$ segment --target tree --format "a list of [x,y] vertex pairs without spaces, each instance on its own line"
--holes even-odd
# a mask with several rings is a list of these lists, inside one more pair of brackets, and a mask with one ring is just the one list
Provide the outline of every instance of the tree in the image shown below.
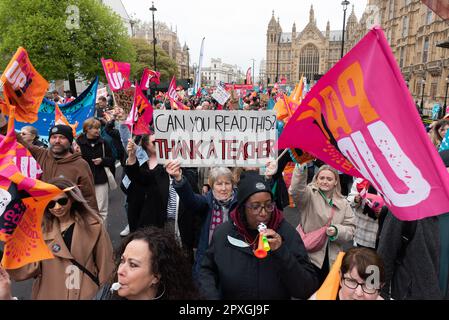
[[34,66],[47,80],[66,79],[71,80],[70,90],[76,95],[74,78],[80,78],[89,80],[98,74],[105,82],[105,75],[100,61],[101,57],[133,63],[135,59],[135,52],[120,17],[99,1],[93,0],[41,0],[37,1],[21,0],[0,0],[0,31],[0,70],[4,69],[19,46],[25,47]]
[[[145,39],[133,38],[131,41],[134,47],[137,56],[136,59],[137,60],[135,64],[131,66],[132,70],[132,76],[138,79],[142,74],[145,67],[147,67],[154,70],[153,57],[153,46],[148,43]],[[156,54],[157,52],[156,61],[157,69],[161,74],[161,81],[169,81],[173,76],[177,74],[177,65],[175,61],[169,57],[167,53],[162,49],[156,45]]]

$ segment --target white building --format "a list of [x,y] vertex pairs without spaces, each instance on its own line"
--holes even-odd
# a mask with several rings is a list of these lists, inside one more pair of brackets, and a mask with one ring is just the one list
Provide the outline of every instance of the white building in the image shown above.
[[100,0],[100,2],[108,6],[109,7],[116,13],[121,17],[124,25],[128,31],[128,34],[131,38],[132,34],[132,26],[131,24],[132,20],[126,10],[121,0]]
[[243,78],[243,74],[241,70],[237,65],[233,65],[225,63],[219,58],[216,59],[212,58],[210,64],[210,66],[202,68],[201,72],[202,80],[202,84],[212,86],[217,86],[220,82],[229,83],[235,82],[236,83],[240,82]]

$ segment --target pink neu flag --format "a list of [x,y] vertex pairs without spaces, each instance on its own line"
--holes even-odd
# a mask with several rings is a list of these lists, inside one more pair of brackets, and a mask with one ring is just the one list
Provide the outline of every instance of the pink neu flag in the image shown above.
[[155,71],[145,68],[141,79],[140,86],[141,90],[148,90],[152,82],[156,84],[156,85],[160,84],[160,72]]
[[335,168],[348,174],[367,179],[384,197],[386,204],[397,218],[403,220],[415,220],[437,215],[449,211],[449,176],[442,161],[427,135],[396,61],[382,30],[375,27],[313,87],[285,127],[279,140],[279,148],[301,148]]
[[170,83],[167,91],[168,97],[178,102],[179,96],[176,91],[176,79],[174,75]]
[[110,88],[113,91],[123,90],[131,87],[130,76],[130,64],[122,62],[116,62],[111,59],[105,59],[101,58],[102,65]]
[[151,131],[149,127],[153,117],[153,108],[151,104],[142,92],[140,88],[136,82],[136,88],[135,92],[134,101],[130,112],[126,120],[125,119],[125,124],[130,128],[131,134],[138,135],[147,134],[151,134]]

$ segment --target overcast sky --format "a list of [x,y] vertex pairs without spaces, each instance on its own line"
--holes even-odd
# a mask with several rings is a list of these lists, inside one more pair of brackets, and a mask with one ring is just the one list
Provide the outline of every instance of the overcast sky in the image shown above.
[[[204,58],[202,66],[209,66],[211,58],[221,58],[223,62],[238,65],[244,71],[253,64],[251,59],[255,59],[256,76],[259,69],[260,61],[265,58],[266,46],[266,31],[274,9],[276,20],[279,15],[282,32],[290,32],[294,21],[299,32],[308,24],[310,7],[313,3],[317,25],[320,30],[325,30],[327,21],[330,21],[331,30],[341,30],[343,22],[343,11],[340,0],[216,0],[157,0],[153,2],[157,10],[155,14],[155,20],[164,22],[169,26],[177,27],[178,37],[182,47],[185,41],[190,49],[190,64],[198,63],[201,40],[205,36]],[[129,15],[141,20],[151,22],[151,1],[145,0],[122,0]],[[347,12],[346,20],[351,12],[353,3],[356,16],[360,18],[367,4],[367,0],[352,0]]]

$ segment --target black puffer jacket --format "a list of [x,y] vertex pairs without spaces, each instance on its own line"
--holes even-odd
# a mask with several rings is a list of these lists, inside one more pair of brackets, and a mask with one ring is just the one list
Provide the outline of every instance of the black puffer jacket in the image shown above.
[[316,270],[310,261],[300,236],[290,224],[284,220],[276,231],[284,239],[281,247],[275,251],[269,251],[267,257],[263,259],[256,258],[250,247],[239,247],[230,243],[235,239],[243,241],[235,226],[229,221],[219,226],[214,233],[211,244],[202,261],[200,273],[200,287],[202,295],[208,299],[230,299],[273,300],[297,298],[302,299],[308,299],[318,288],[319,284]]
[[[93,175],[94,179],[94,184],[97,185],[107,183],[108,181],[106,173],[104,169],[105,166],[109,167],[112,173],[115,174],[115,162],[112,156],[112,152],[107,142],[100,137],[91,143],[83,133],[76,140],[81,150],[82,158],[88,163]],[[102,158],[103,162],[99,165],[95,165],[91,159]],[[104,156],[103,153],[103,144],[104,146]]]

